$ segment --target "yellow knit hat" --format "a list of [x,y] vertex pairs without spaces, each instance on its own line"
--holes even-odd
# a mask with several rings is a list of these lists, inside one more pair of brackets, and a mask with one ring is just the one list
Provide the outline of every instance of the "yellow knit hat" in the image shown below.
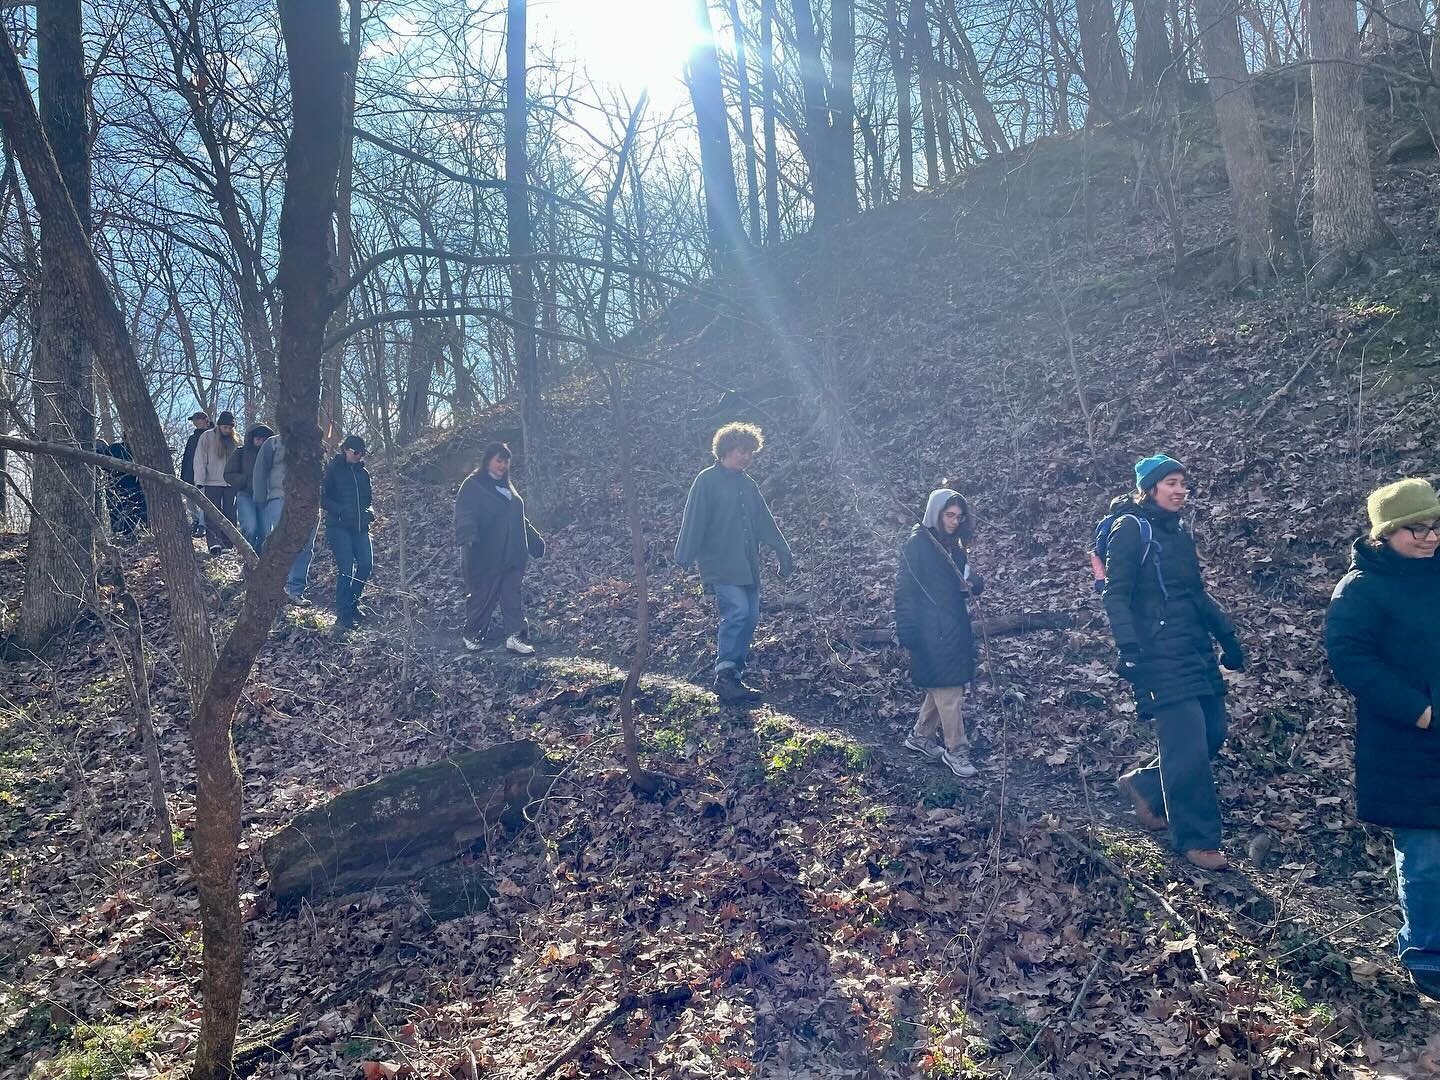
[[1370,539],[1379,540],[1406,525],[1440,518],[1440,501],[1430,483],[1420,478],[1407,478],[1384,486],[1371,493],[1367,500],[1367,509],[1371,524]]

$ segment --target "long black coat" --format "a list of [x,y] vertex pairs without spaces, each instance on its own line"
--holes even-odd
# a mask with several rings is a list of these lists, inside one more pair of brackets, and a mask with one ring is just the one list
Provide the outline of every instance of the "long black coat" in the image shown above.
[[[1106,586],[1102,599],[1117,649],[1139,651],[1141,658],[1134,682],[1138,710],[1144,716],[1166,705],[1192,698],[1223,695],[1226,689],[1217,664],[1212,639],[1224,645],[1236,640],[1234,625],[1205,589],[1192,533],[1182,525],[1178,514],[1163,510],[1148,501],[1138,503],[1127,498],[1112,504],[1112,512],[1145,517],[1151,523],[1154,546],[1145,560],[1139,523],[1124,517],[1113,526],[1106,553]],[[1164,579],[1164,593],[1155,570],[1157,562]]]
[[985,585],[979,575],[971,572],[968,593],[962,580],[968,560],[964,547],[953,543],[943,546],[934,533],[923,525],[916,525],[900,551],[895,590],[895,617],[898,642],[911,653],[911,679],[918,688],[957,687],[972,683],[976,668],[972,623],[968,608],[969,595],[980,595]]
[[454,511],[456,539],[462,548],[462,576],[468,585],[479,578],[497,576],[508,570],[523,569],[529,557],[542,557],[545,550],[544,541],[526,518],[523,499],[512,487],[509,499],[499,491],[493,479],[484,470],[478,470],[466,478],[457,494]]
[[[1363,539],[1354,544],[1351,569],[1335,589],[1327,618],[1325,640],[1330,663],[1337,680],[1354,695],[1356,703],[1355,759],[1358,818],[1386,827],[1440,829],[1440,658],[1440,558],[1411,559]],[[1421,730],[1416,724],[1427,707],[1433,709],[1430,727]]]

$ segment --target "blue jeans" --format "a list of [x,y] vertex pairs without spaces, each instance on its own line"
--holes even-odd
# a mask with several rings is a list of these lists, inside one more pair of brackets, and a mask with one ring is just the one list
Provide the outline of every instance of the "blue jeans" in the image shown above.
[[[307,586],[308,572],[313,556],[318,524],[311,531],[305,544],[297,554],[290,568],[285,587],[288,594],[294,599],[303,596]],[[279,524],[283,510],[284,498],[270,500],[262,505],[260,514],[262,543]]]
[[235,506],[238,529],[258,554],[260,550],[263,535],[261,529],[258,509],[251,495],[244,492],[236,492]]
[[1393,829],[1398,892],[1404,918],[1398,937],[1398,949],[1401,961],[1425,991],[1433,996],[1440,987],[1440,829],[1397,829]]
[[716,674],[727,668],[734,668],[737,675],[743,674],[752,637],[758,621],[759,607],[759,585],[729,585],[717,584],[712,586],[719,612],[720,620],[717,638]]
[[368,531],[347,528],[339,525],[327,524],[327,538],[336,562],[336,599],[335,608],[337,616],[349,618],[354,616],[365,585],[373,569],[373,548]]

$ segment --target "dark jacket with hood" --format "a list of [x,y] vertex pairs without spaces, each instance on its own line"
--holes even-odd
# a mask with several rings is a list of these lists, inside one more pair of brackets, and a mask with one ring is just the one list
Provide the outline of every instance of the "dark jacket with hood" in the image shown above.
[[967,551],[959,536],[945,536],[939,521],[943,508],[958,493],[945,489],[931,493],[921,525],[914,526],[899,555],[894,601],[897,638],[910,653],[912,682],[920,688],[958,687],[974,682],[976,668],[973,632],[968,606],[969,597],[983,592],[984,580],[969,568]]
[[[1186,699],[1224,695],[1225,689],[1211,639],[1227,648],[1238,643],[1233,623],[1205,590],[1193,536],[1175,512],[1164,510],[1149,500],[1138,501],[1132,496],[1122,496],[1111,503],[1111,514],[1125,514],[1112,527],[1106,553],[1103,601],[1117,649],[1139,658],[1133,682],[1140,715]],[[1137,517],[1145,517],[1152,526],[1152,548],[1146,556]]]
[[498,576],[506,571],[523,568],[530,557],[543,557],[546,543],[526,518],[523,499],[507,480],[497,483],[483,467],[470,474],[463,482],[457,494],[454,510],[454,523],[457,542],[462,546],[462,573],[467,583],[481,577]]
[[323,480],[321,494],[321,505],[324,511],[327,528],[338,527],[362,532],[367,531],[374,515],[370,511],[372,495],[370,476],[363,460],[353,465],[346,460],[343,450],[333,458],[327,467]]
[[197,445],[201,437],[208,428],[193,430],[187,439],[181,455],[179,477],[183,482],[195,484],[195,473],[194,462]]
[[263,444],[256,446],[253,441],[257,436],[266,439],[273,437],[274,432],[263,424],[257,424],[249,430],[243,442],[229,457],[225,470],[225,482],[240,494],[251,495],[254,467]]
[[[1326,622],[1325,644],[1335,678],[1354,695],[1356,706],[1355,751],[1357,814],[1361,820],[1388,827],[1440,829],[1440,558],[1409,558],[1362,538],[1353,545],[1352,567],[1334,591]],[[1427,707],[1433,711],[1430,725],[1423,729],[1416,725]]]
[[743,470],[730,469],[718,462],[697,474],[688,495],[674,553],[675,563],[682,568],[698,562],[703,585],[712,586],[718,584],[747,586],[760,584],[759,546],[769,546],[777,553],[781,577],[789,576],[793,557],[755,481]]

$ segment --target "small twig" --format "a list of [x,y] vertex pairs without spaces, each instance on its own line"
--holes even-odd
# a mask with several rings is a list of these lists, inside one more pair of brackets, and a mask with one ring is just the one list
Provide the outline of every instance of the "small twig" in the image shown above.
[[[1119,880],[1144,893],[1156,902],[1198,943],[1199,935],[1194,926],[1177,911],[1165,896],[1148,883],[1131,878],[1120,867],[1107,857],[1084,843],[1065,830],[1056,830],[1053,835],[1067,846],[1108,871]],[[1209,977],[1198,950],[1198,945],[1191,945],[1189,950],[1203,982],[1208,983]]]
[[600,1033],[631,1013],[643,1008],[651,1009],[687,1003],[693,996],[694,991],[688,987],[674,987],[642,995],[627,992],[609,1009],[605,1011],[565,1048],[547,1061],[531,1080],[545,1080],[559,1070],[565,1064],[579,1056]]
[[[1089,992],[1090,986],[1103,965],[1105,955],[1098,956],[1081,984],[1066,1016],[1066,1022],[1073,1022],[1078,1015],[1081,1007]],[[1049,1029],[1051,1021],[1047,1020],[1037,1030],[1030,1041],[1021,1052],[1020,1057],[1022,1061],[1027,1057],[1045,1031]]]
[[1286,383],[1280,388],[1269,396],[1255,416],[1253,423],[1257,424],[1264,420],[1273,408],[1281,401],[1286,398],[1301,376],[1321,353],[1330,342],[1326,341],[1317,346],[1302,362]]

